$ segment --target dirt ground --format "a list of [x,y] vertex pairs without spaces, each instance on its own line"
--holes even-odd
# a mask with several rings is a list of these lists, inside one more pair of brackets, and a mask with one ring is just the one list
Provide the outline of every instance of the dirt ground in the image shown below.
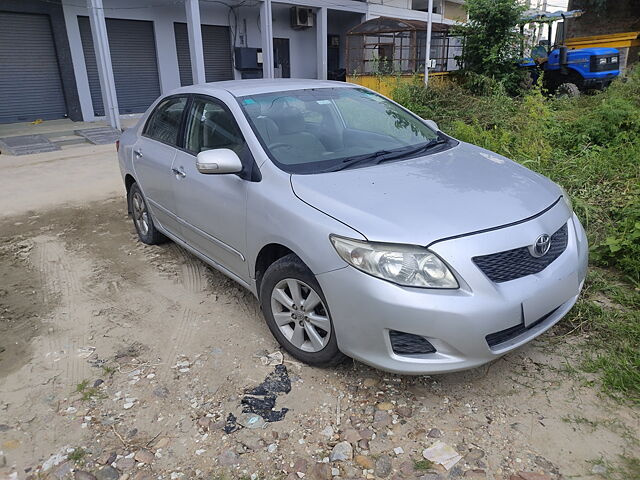
[[[81,169],[65,190],[65,156],[1,164],[15,194],[2,196],[4,214],[0,221],[0,479],[46,478],[107,479],[195,478],[306,479],[388,478],[403,479],[477,478],[502,479],[607,478],[621,454],[638,455],[639,413],[602,396],[586,374],[576,374],[570,366],[579,354],[581,338],[552,331],[523,348],[487,366],[458,374],[414,377],[386,374],[356,362],[327,370],[310,368],[283,356],[292,390],[277,394],[276,409],[288,408],[284,420],[226,433],[223,429],[230,413],[239,418],[244,391],[261,383],[275,368],[262,363],[265,355],[279,350],[263,321],[256,298],[173,243],[151,247],[139,243],[127,214],[113,152],[92,146],[66,160]],[[437,442],[448,444],[462,457],[451,470],[423,461],[423,450]],[[32,183],[26,171],[12,177],[12,169],[44,170],[49,177]],[[54,185],[57,194],[47,197],[45,184]]]

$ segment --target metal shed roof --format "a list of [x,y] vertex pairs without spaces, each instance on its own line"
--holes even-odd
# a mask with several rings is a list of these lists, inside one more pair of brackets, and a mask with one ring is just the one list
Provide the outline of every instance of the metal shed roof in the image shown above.
[[[389,33],[411,31],[427,31],[427,22],[416,20],[410,20],[388,17],[379,17],[364,22],[352,28],[346,35],[374,35],[380,33]],[[449,29],[449,25],[438,23],[432,23],[432,32],[447,32]]]

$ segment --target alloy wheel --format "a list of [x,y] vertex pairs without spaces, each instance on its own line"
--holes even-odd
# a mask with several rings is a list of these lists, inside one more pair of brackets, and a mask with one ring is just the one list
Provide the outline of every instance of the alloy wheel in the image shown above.
[[277,283],[271,294],[271,307],[274,320],[283,335],[292,345],[301,350],[311,353],[321,351],[328,344],[331,334],[331,324],[326,306],[317,292],[311,287],[302,281],[291,278],[286,278]]
[[148,234],[149,230],[149,217],[146,205],[142,196],[140,192],[136,191],[133,195],[132,200],[132,212],[134,221],[137,227],[140,234],[144,236]]

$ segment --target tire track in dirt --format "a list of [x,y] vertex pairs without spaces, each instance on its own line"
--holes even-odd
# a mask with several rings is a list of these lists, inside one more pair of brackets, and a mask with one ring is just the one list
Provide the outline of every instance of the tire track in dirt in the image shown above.
[[[56,329],[47,335],[46,341],[49,366],[60,368],[65,373],[61,379],[69,386],[76,385],[89,375],[89,368],[86,361],[89,350],[87,350],[89,326],[83,299],[83,287],[81,279],[88,269],[85,261],[67,251],[64,243],[58,238],[44,235],[33,238],[35,263],[42,277],[43,289],[43,299],[49,303],[54,297],[59,299]],[[72,336],[67,335],[73,330]]]
[[209,283],[207,274],[208,274],[207,268],[204,263],[181,247],[176,244],[172,244],[170,250],[180,265],[180,280],[182,285],[187,292],[196,293],[204,291],[207,287]]

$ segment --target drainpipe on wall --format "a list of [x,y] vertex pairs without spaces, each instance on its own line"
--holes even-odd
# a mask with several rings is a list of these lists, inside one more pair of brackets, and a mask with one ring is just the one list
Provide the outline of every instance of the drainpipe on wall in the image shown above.
[[425,75],[424,80],[425,86],[428,86],[428,78],[430,59],[431,42],[432,28],[433,0],[428,0],[428,14],[426,40],[426,47],[425,70]]
[[87,0],[87,6],[89,13],[90,22],[95,54],[98,70],[102,97],[105,114],[111,126],[115,129],[120,130],[121,128],[118,104],[113,73],[103,5],[102,0]]

